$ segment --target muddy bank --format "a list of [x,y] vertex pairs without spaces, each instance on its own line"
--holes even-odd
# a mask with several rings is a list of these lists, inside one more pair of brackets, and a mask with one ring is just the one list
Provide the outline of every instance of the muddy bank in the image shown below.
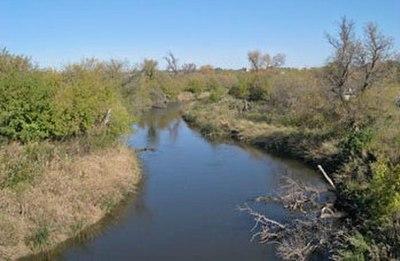
[[[92,225],[98,222],[129,194],[134,193],[140,180],[140,171],[137,159],[133,152],[127,148],[120,147],[101,150],[81,156],[62,158],[55,157],[47,163],[43,173],[34,180],[32,184],[0,190],[0,260],[13,260],[26,256],[53,249],[60,243],[74,237]],[[16,148],[8,148],[12,151],[19,151],[21,145],[11,144]]]

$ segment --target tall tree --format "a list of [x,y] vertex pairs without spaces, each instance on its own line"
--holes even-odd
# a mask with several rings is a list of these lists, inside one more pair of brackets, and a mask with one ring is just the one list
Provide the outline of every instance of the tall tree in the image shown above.
[[354,24],[352,21],[348,21],[346,17],[343,17],[339,25],[339,29],[338,36],[334,36],[327,34],[326,36],[330,45],[333,47],[334,51],[332,58],[332,60],[329,65],[328,78],[331,83],[331,90],[344,101],[345,99],[345,92],[351,88],[349,85],[349,79],[353,71],[357,56],[360,49],[360,44],[355,35],[354,28]]
[[392,58],[392,51],[393,42],[391,38],[387,37],[380,32],[376,24],[369,22],[364,29],[363,39],[356,38],[355,32],[354,23],[343,17],[339,25],[339,31],[337,36],[327,35],[328,42],[332,46],[334,51],[329,64],[327,76],[331,84],[331,90],[343,101],[347,100],[346,94],[361,94],[385,76],[387,61]]
[[178,59],[174,56],[172,52],[169,52],[164,58],[164,59],[167,63],[167,71],[169,71],[173,73],[175,75],[177,75],[179,71],[178,63]]
[[391,38],[387,37],[381,32],[379,31],[378,26],[374,23],[370,22],[365,26],[364,31],[364,41],[362,45],[362,50],[358,59],[361,67],[363,71],[363,81],[361,87],[361,92],[363,92],[370,87],[377,81],[384,76],[386,69],[386,61],[390,59],[392,54],[391,49],[393,45],[393,41]]

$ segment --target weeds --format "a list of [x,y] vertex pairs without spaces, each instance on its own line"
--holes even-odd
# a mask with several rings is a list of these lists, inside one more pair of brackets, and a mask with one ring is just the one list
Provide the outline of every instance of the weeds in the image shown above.
[[45,248],[46,244],[47,244],[49,239],[50,233],[48,226],[44,224],[41,225],[41,226],[34,231],[32,235],[27,238],[27,240],[26,244],[30,246],[31,246],[32,249],[41,249]]

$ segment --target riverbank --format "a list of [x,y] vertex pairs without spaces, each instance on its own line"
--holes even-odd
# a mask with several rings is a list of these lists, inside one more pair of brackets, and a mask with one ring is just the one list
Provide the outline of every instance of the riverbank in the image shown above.
[[341,160],[342,152],[338,146],[340,141],[334,138],[327,133],[310,129],[297,129],[293,127],[281,126],[267,123],[264,121],[255,121],[250,118],[252,112],[241,112],[242,105],[242,101],[227,97],[217,103],[197,102],[190,104],[183,116],[184,120],[189,124],[200,131],[205,136],[211,138],[231,138],[238,141],[261,148],[271,153],[286,157],[297,159],[315,169],[319,163],[331,171],[337,170],[338,164]]
[[[293,124],[281,124],[290,119],[290,115],[283,115],[275,112],[271,105],[261,102],[253,102],[247,106],[244,101],[227,96],[216,102],[194,102],[186,109],[183,117],[190,125],[197,129],[205,136],[211,138],[230,138],[259,147],[273,153],[299,160],[316,169],[318,164],[323,166],[335,183],[337,199],[334,206],[337,211],[346,213],[336,234],[346,235],[336,239],[332,244],[337,245],[334,250],[334,255],[341,259],[367,257],[374,259],[384,256],[393,257],[397,255],[397,243],[393,243],[397,237],[397,233],[392,233],[392,221],[396,216],[387,214],[395,210],[397,205],[391,203],[396,197],[397,186],[393,185],[392,189],[385,189],[388,185],[387,181],[397,184],[397,178],[398,168],[391,167],[388,155],[391,159],[396,157],[396,147],[390,146],[392,136],[396,133],[394,121],[383,121],[381,117],[369,126],[356,127],[354,130],[340,129],[340,123],[331,126],[327,123],[321,127],[310,125],[299,127]],[[387,114],[399,114],[388,100],[381,104],[380,110],[386,109]],[[385,132],[374,131],[385,125]],[[314,117],[321,116],[314,113]],[[306,117],[302,120],[310,120]]]
[[[53,249],[60,243],[75,236],[90,226],[98,222],[129,194],[134,193],[140,180],[140,170],[138,161],[132,150],[121,146],[92,150],[87,152],[77,151],[79,144],[75,146],[73,153],[71,151],[72,144],[67,147],[44,142],[39,144],[22,145],[15,143],[4,145],[1,150],[2,178],[4,178],[6,168],[14,172],[13,179],[2,180],[3,187],[0,191],[0,259],[5,260],[14,260],[21,257]],[[33,175],[26,180],[15,182],[18,176],[29,172]]]

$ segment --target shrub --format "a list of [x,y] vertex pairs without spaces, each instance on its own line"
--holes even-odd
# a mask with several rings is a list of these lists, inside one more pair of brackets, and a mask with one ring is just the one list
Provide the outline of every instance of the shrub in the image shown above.
[[229,93],[231,95],[236,98],[243,99],[247,99],[249,96],[249,88],[250,82],[248,77],[244,75],[242,75],[238,77],[238,82],[230,88]]
[[198,94],[207,90],[207,86],[204,81],[201,80],[197,78],[191,78],[190,80],[189,78],[188,84],[185,90],[191,92],[195,94]]
[[51,104],[51,100],[54,92],[54,87],[47,83],[43,78],[42,73],[24,72],[16,72],[6,75],[0,75],[0,135],[16,140],[27,141],[48,138],[54,131],[53,118],[54,120],[54,111]]
[[257,101],[260,100],[264,100],[268,98],[269,89],[269,85],[267,81],[265,79],[256,77],[252,82],[249,88],[249,100]]

